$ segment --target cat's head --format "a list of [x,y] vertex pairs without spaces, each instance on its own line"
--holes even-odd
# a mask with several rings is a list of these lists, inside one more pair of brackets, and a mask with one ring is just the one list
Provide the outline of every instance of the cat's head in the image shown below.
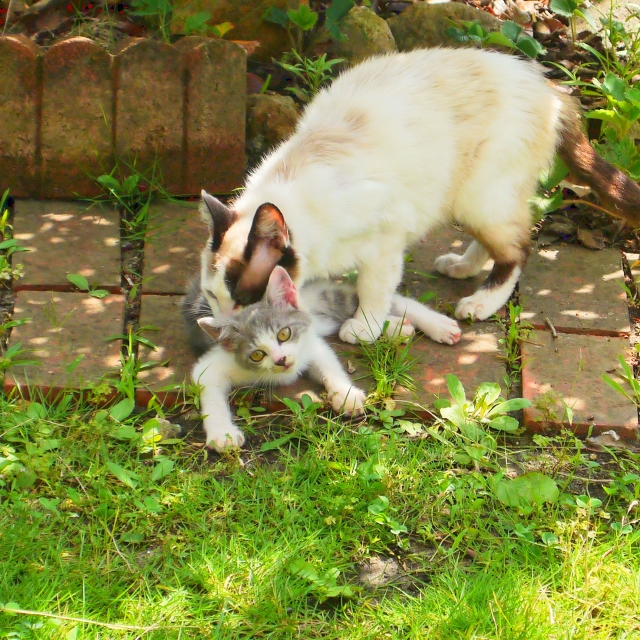
[[202,254],[201,287],[215,317],[231,315],[239,309],[255,303],[263,298],[270,275],[277,265],[284,267],[291,276],[295,277],[298,260],[292,247],[290,234],[282,214],[275,205],[264,203],[258,208],[252,220],[238,216],[236,212],[203,190],[201,212],[209,228],[210,238]]
[[259,373],[272,374],[295,373],[305,363],[306,343],[312,323],[311,315],[298,309],[298,295],[294,284],[284,268],[276,266],[269,277],[264,300],[246,307],[232,316],[209,317],[199,318],[198,323],[218,344],[228,351],[233,352],[239,366]]

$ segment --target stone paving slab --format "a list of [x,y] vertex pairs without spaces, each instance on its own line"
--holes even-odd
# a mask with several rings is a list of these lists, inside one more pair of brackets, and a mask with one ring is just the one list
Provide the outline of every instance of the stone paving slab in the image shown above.
[[[22,342],[22,347],[31,350],[24,358],[41,362],[41,366],[12,367],[5,381],[5,388],[28,383],[38,384],[48,389],[73,388],[82,388],[86,382],[99,382],[107,372],[119,367],[120,340],[107,342],[106,338],[123,333],[124,295],[109,295],[102,299],[92,297],[85,293],[76,293],[33,291],[23,291],[16,294],[14,320],[28,319],[27,323],[12,329],[9,345]],[[83,356],[73,371],[66,370],[78,356]]]
[[505,383],[506,371],[502,348],[498,341],[503,335],[503,329],[496,323],[483,322],[468,326],[462,326],[463,332],[460,342],[454,346],[438,344],[423,336],[412,346],[411,355],[418,359],[411,372],[417,388],[415,393],[406,392],[399,395],[400,399],[415,402],[426,408],[432,405],[434,400],[441,397],[450,398],[445,381],[446,374],[454,374],[461,380],[468,397],[472,397],[481,382],[498,382],[506,394]]
[[404,276],[399,291],[412,297],[418,298],[428,292],[432,292],[436,295],[424,304],[452,314],[458,301],[463,297],[471,295],[482,283],[491,271],[492,261],[488,261],[480,274],[472,278],[462,280],[450,278],[438,273],[434,266],[435,259],[441,255],[448,253],[463,254],[473,240],[471,236],[453,227],[446,227],[433,231],[423,239],[411,247],[405,266]]
[[184,294],[187,283],[199,273],[200,253],[208,237],[208,232],[197,208],[197,203],[184,203],[165,203],[154,205],[150,208],[149,215],[150,230],[147,235],[145,247],[144,282],[144,292],[149,293],[159,293]]
[[92,206],[89,210],[86,203],[54,201],[20,200],[15,203],[14,237],[30,251],[16,254],[14,260],[23,264],[25,275],[13,285],[15,289],[49,285],[70,286],[66,274],[77,273],[85,276],[91,284],[120,287],[120,273],[119,217],[117,211],[107,206]]
[[524,311],[522,317],[538,327],[545,326],[545,317],[549,318],[557,330],[563,330],[603,335],[613,335],[630,331],[626,294],[620,285],[624,282],[620,251],[611,248],[600,251],[589,250],[577,245],[554,245],[533,251],[520,282],[520,298]]
[[140,373],[139,378],[151,391],[157,391],[165,387],[182,384],[185,380],[189,380],[190,369],[194,362],[188,346],[180,312],[180,296],[143,295],[142,299],[140,319],[140,327],[153,327],[158,330],[146,329],[141,334],[153,343],[158,348],[154,351],[145,346],[140,345],[139,356],[141,362],[154,362],[161,363],[169,359],[168,365],[151,369]]
[[596,433],[613,428],[621,435],[634,438],[638,427],[638,416],[636,406],[602,381],[602,374],[606,373],[620,382],[615,373],[620,370],[618,355],[629,355],[629,338],[570,334],[559,333],[555,340],[549,331],[535,331],[523,345],[522,350],[524,366],[522,374],[523,396],[533,402],[534,406],[525,410],[525,426],[530,430],[535,431],[562,424],[569,426],[562,401],[573,410],[573,429],[580,433],[587,433],[590,428]]

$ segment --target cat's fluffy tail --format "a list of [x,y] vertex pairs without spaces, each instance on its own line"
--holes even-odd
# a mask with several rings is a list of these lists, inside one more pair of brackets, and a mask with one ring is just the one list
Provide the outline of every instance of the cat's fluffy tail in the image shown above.
[[558,153],[567,166],[573,179],[579,183],[584,183],[593,189],[600,198],[603,206],[613,215],[623,219],[635,228],[640,227],[640,187],[623,172],[602,158],[590,144],[580,127],[580,119],[573,101],[565,98],[563,112],[563,126]]

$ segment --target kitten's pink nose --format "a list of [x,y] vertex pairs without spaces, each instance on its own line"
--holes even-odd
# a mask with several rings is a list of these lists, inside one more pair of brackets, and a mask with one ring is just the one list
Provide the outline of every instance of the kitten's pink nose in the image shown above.
[[287,367],[286,366],[286,356],[283,356],[278,360],[273,363],[277,366]]

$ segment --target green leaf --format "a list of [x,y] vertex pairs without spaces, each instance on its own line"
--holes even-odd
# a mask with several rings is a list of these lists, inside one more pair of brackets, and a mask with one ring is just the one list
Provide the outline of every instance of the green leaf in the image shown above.
[[501,392],[500,384],[485,382],[479,386],[476,392],[474,403],[482,401],[486,405],[490,405],[497,400]]
[[66,366],[66,374],[68,375],[72,374],[84,357],[84,354],[80,354],[80,355],[76,357],[73,361]]
[[425,303],[435,298],[436,294],[435,292],[431,291],[427,291],[418,298],[418,302]]
[[325,16],[327,21],[336,24],[345,17],[354,5],[353,0],[332,0],[331,5],[325,10]]
[[298,558],[289,563],[288,568],[289,572],[295,575],[310,581],[315,582],[319,582],[319,577],[313,565],[299,558]]
[[212,27],[212,30],[217,37],[221,38],[228,32],[233,29],[234,29],[234,25],[229,21],[217,24]]
[[609,72],[602,83],[602,87],[606,94],[611,96],[616,100],[623,102],[625,99],[625,91],[626,87],[624,82],[613,73]]
[[[212,17],[209,12],[198,12],[198,13],[188,16],[185,21],[184,26],[185,34],[189,35],[189,34],[207,29],[207,23]],[[127,185],[127,181],[134,176],[129,176],[123,185],[126,192],[130,194],[132,190],[131,185]],[[136,182],[133,187],[137,186]]]
[[133,474],[114,462],[108,461],[105,464],[111,473],[120,481],[127,486],[133,489],[138,485],[134,478],[134,474]]
[[45,408],[41,403],[35,402],[31,402],[27,409],[27,416],[32,419],[44,419],[48,416]]
[[91,290],[89,293],[90,296],[101,299],[109,295],[109,291],[100,289],[94,289],[96,290]]
[[550,191],[559,185],[561,181],[565,179],[568,174],[568,169],[566,165],[559,155],[556,155],[553,166],[547,171],[542,173],[540,177],[540,183],[544,190]]
[[277,449],[288,442],[298,434],[293,433],[281,437],[271,441],[263,443],[259,450],[260,452],[264,452]]
[[154,468],[151,476],[152,480],[157,481],[165,477],[170,474],[173,469],[175,465],[174,461],[167,458],[163,458]]
[[111,434],[111,436],[117,439],[122,440],[130,440],[136,437],[137,433],[136,429],[133,426],[127,425],[120,427]]
[[501,29],[501,33],[505,36],[510,40],[512,44],[516,44],[518,38],[523,31],[523,28],[511,20],[507,20],[503,22]]
[[268,8],[265,12],[262,17],[263,20],[279,25],[285,28],[289,22],[289,18],[286,12],[281,9],[273,6]]
[[368,505],[368,511],[375,515],[382,513],[388,509],[389,505],[389,499],[385,496],[379,496]]
[[18,243],[16,239],[10,238],[0,242],[0,250],[4,250],[13,247],[17,246]]
[[455,375],[451,374],[445,375],[446,385],[453,400],[456,404],[462,407],[466,402],[466,400],[464,388],[461,382]]
[[502,479],[498,481],[495,490],[496,498],[508,506],[517,507],[523,507],[535,504],[536,506],[541,507],[545,502],[552,504],[556,503],[559,497],[559,491],[557,485],[553,479],[538,472],[531,472],[520,476],[512,480],[506,480]]
[[498,32],[491,32],[483,39],[482,44],[486,46],[487,45],[494,45],[503,46],[508,48],[513,49],[515,45],[509,38],[502,33]]
[[552,0],[549,6],[552,11],[565,17],[569,17],[573,16],[574,11],[579,7],[577,0]]
[[308,5],[300,5],[298,10],[291,10],[287,11],[287,15],[290,20],[303,31],[309,31],[314,27],[318,19],[318,14],[311,10]]
[[67,274],[66,279],[79,289],[84,291],[88,291],[90,287],[87,279],[83,276],[79,274]]
[[113,176],[109,175],[102,175],[95,180],[103,187],[107,189],[112,190],[117,193],[121,193],[121,187],[119,183]]
[[535,59],[539,55],[543,55],[548,51],[539,42],[530,36],[526,35],[521,35],[516,44],[517,48],[530,58]]
[[37,475],[33,470],[29,469],[24,469],[23,471],[19,472],[16,476],[15,484],[18,489],[24,489],[30,487],[35,483],[37,479]]
[[144,535],[140,533],[136,532],[127,532],[119,536],[121,540],[126,543],[131,543],[133,544],[142,542],[144,539]]
[[519,427],[519,422],[515,418],[508,416],[503,415],[490,421],[489,427],[496,430],[507,432],[512,432],[516,431]]
[[135,407],[135,401],[130,398],[126,398],[114,406],[109,410],[109,415],[116,421],[120,422],[130,416],[132,412]]
[[494,415],[503,414],[523,409],[531,406],[531,402],[529,400],[521,398],[516,398],[502,402],[494,407],[487,413],[487,417],[490,417]]

